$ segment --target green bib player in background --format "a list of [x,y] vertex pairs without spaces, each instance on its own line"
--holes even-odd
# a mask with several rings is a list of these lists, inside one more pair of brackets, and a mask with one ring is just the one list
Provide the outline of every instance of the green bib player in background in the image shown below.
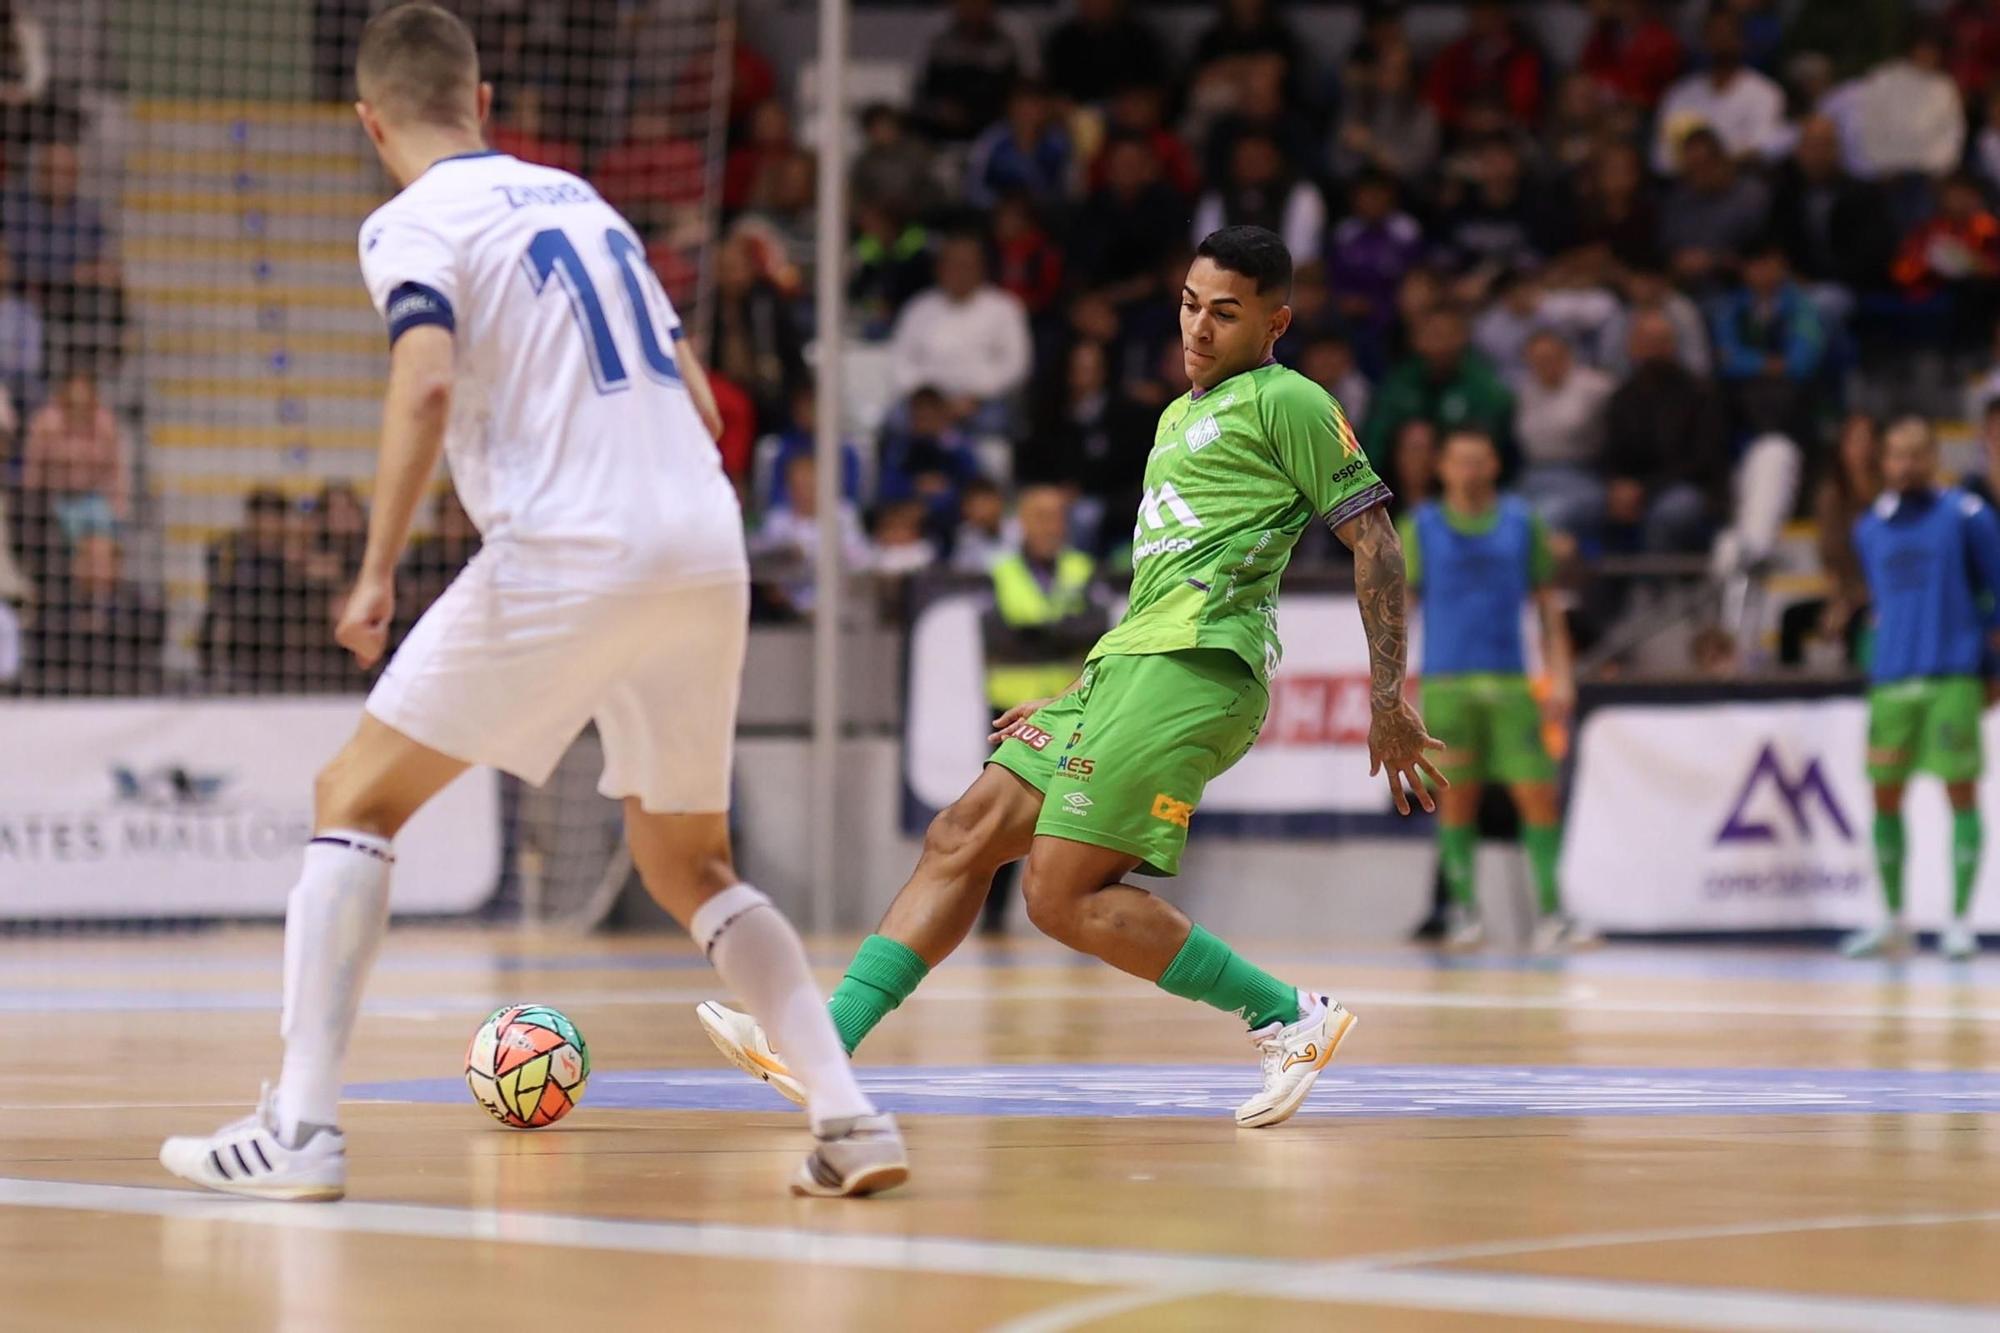
[[1401,525],[1411,587],[1423,609],[1421,689],[1424,716],[1447,747],[1440,761],[1452,784],[1440,797],[1439,838],[1441,870],[1452,901],[1446,947],[1470,950],[1484,943],[1485,931],[1477,905],[1474,874],[1478,814],[1483,786],[1490,781],[1506,785],[1519,813],[1539,906],[1533,947],[1544,952],[1595,944],[1596,936],[1563,914],[1556,878],[1561,836],[1555,765],[1543,740],[1544,710],[1530,691],[1521,610],[1532,599],[1540,615],[1543,657],[1552,684],[1546,706],[1563,721],[1574,705],[1572,651],[1563,612],[1551,589],[1552,563],[1543,528],[1520,497],[1497,493],[1500,457],[1489,435],[1465,428],[1448,435],[1439,464],[1442,499],[1419,506]]
[[[1275,629],[1279,580],[1300,535],[1315,520],[1326,524],[1354,551],[1357,598],[1371,654],[1371,771],[1385,771],[1394,805],[1407,815],[1411,796],[1433,809],[1427,782],[1446,785],[1425,752],[1440,748],[1405,698],[1404,554],[1384,506],[1391,495],[1372,470],[1337,404],[1313,382],[1271,361],[1272,346],[1290,324],[1291,257],[1279,237],[1264,228],[1233,226],[1204,239],[1185,281],[1180,309],[1184,367],[1195,388],[1162,411],[1135,527],[1131,597],[1125,618],[1096,644],[1079,679],[1061,696],[1012,708],[994,723],[998,748],[974,784],[930,825],[917,869],[858,953],[829,1005],[849,1051],[967,936],[997,867],[1027,856],[1024,896],[1031,921],[1047,935],[1171,992],[1240,1016],[1262,1055],[1263,1090],[1236,1110],[1240,1126],[1271,1126],[1292,1116],[1354,1019],[1331,998],[1299,989],[1248,962],[1169,903],[1126,881],[1131,874],[1173,875],[1207,784],[1253,745],[1268,709],[1268,682],[1281,657]],[[801,1088],[750,1017],[709,1002],[697,1011],[712,1040],[729,1060],[798,1101]]]
[[1853,957],[1906,953],[1911,941],[1903,916],[1903,796],[1910,775],[1924,771],[1944,781],[1951,806],[1954,891],[1951,920],[1940,935],[1940,951],[1952,958],[1971,958],[1979,948],[1969,917],[1983,839],[1976,785],[1984,767],[1980,730],[2000,602],[2000,520],[1981,499],[1961,489],[1937,486],[1938,451],[1928,422],[1908,417],[1885,432],[1884,494],[1854,525],[1854,546],[1870,591],[1873,623],[1866,764],[1875,795],[1874,843],[1889,917],[1881,926],[1856,932],[1843,943],[1844,952]]

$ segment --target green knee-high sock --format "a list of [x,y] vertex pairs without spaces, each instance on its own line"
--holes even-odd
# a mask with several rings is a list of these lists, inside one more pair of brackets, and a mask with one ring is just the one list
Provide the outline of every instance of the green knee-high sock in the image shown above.
[[1465,908],[1477,908],[1474,876],[1474,861],[1477,839],[1477,826],[1453,826],[1440,824],[1438,832],[1441,871],[1449,894],[1453,902]]
[[1530,865],[1537,895],[1539,912],[1546,917],[1560,912],[1561,904],[1557,876],[1557,869],[1561,840],[1560,825],[1526,825],[1523,830],[1523,842]]
[[1901,813],[1878,813],[1874,818],[1873,834],[1878,871],[1885,900],[1892,916],[1900,915],[1903,909],[1904,823]]
[[1157,982],[1160,988],[1179,997],[1194,1000],[1243,1017],[1254,1031],[1273,1022],[1291,1024],[1301,1017],[1297,989],[1241,958],[1224,942],[1197,925]]
[[1977,808],[1953,813],[1954,916],[1963,919],[1971,904],[1983,843],[1983,824]]
[[918,954],[899,942],[878,934],[866,937],[829,1001],[830,1015],[846,1051],[851,1054],[865,1036],[890,1012],[900,1005],[927,975],[930,968]]

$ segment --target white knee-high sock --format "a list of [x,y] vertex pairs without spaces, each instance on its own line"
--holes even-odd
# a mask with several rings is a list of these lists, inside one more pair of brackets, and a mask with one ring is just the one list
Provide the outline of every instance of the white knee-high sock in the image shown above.
[[826,1002],[812,978],[800,938],[785,917],[765,895],[746,883],[737,883],[703,904],[689,923],[690,932],[730,991],[744,1002],[807,1089],[809,1114],[816,1129],[827,1121],[875,1113],[875,1107],[859,1087],[827,1011]]
[[336,1124],[342,1062],[356,1021],[362,990],[387,927],[391,854],[389,841],[369,834],[330,829],[316,836],[306,849],[302,875],[290,894],[286,919],[284,997],[281,1027],[286,1046],[276,1102],[278,1127],[288,1140],[296,1138],[300,1124]]

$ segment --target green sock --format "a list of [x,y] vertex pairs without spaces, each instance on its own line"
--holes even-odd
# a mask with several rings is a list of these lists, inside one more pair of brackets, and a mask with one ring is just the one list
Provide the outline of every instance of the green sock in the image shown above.
[[1877,865],[1884,897],[1891,915],[1900,915],[1903,907],[1904,825],[1901,813],[1878,813],[1874,820],[1873,833]]
[[899,942],[875,933],[865,939],[829,1001],[830,1015],[846,1051],[851,1054],[871,1029],[907,998],[928,974],[929,967],[918,954]]
[[1179,997],[1193,1000],[1242,1016],[1253,1030],[1275,1022],[1290,1024],[1300,1017],[1298,990],[1238,956],[1229,945],[1197,925],[1157,982],[1160,988]]
[[1474,862],[1478,832],[1475,826],[1453,826],[1440,824],[1438,832],[1440,866],[1447,889],[1453,902],[1468,909],[1477,909],[1474,876]]
[[1539,912],[1545,917],[1560,912],[1561,903],[1557,879],[1557,869],[1561,840],[1560,825],[1526,825],[1523,830],[1523,841],[1536,888]]
[[1962,919],[1966,916],[1973,895],[1983,841],[1983,826],[1980,813],[1975,809],[1954,812],[1952,830],[1954,881],[1954,916]]

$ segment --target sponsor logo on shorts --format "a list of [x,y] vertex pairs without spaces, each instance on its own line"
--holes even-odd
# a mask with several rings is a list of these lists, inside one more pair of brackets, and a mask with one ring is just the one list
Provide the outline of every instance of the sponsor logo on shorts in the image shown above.
[[1036,751],[1043,751],[1054,739],[1051,734],[1026,722],[1019,722],[1009,730],[1008,736],[1026,744]]
[[1095,759],[1065,754],[1058,759],[1056,770],[1078,783],[1087,783],[1093,776],[1095,769]]
[[1154,799],[1150,813],[1153,818],[1188,829],[1195,806],[1191,803],[1179,800],[1161,792]]
[[1081,816],[1095,803],[1088,796],[1081,792],[1069,792],[1062,798],[1069,813]]

